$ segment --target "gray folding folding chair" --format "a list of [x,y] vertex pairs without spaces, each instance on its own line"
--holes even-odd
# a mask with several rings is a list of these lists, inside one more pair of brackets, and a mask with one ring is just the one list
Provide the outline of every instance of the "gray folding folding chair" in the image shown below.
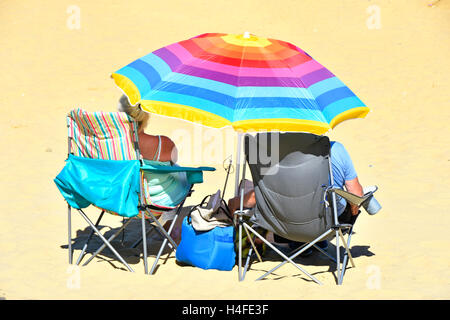
[[[243,210],[243,190],[240,191],[241,201],[240,209],[234,213],[239,221],[239,244],[238,263],[239,281],[244,280],[252,254],[256,249],[252,244],[242,273],[242,227],[251,240],[250,234],[259,238],[285,260],[256,280],[261,280],[285,264],[290,263],[316,283],[322,283],[292,260],[313,246],[337,264],[337,283],[342,284],[343,279],[348,259],[354,268],[354,262],[349,249],[353,225],[339,223],[336,208],[336,194],[359,206],[371,196],[359,197],[340,189],[333,188],[333,181],[330,154],[330,142],[328,137],[305,133],[259,133],[254,137],[250,135],[244,136],[244,146],[246,161],[250,169],[253,181],[256,201],[256,207],[250,210]],[[290,240],[306,243],[290,256],[286,255],[263,237],[255,229],[256,225],[270,231],[277,235]],[[319,241],[332,239],[336,237],[336,257],[332,256],[316,245]],[[345,249],[344,257],[341,268],[340,250],[340,239]],[[348,231],[348,237],[347,242],[343,236]],[[248,222],[244,221],[243,216],[249,216]],[[245,179],[245,163],[242,178]]]

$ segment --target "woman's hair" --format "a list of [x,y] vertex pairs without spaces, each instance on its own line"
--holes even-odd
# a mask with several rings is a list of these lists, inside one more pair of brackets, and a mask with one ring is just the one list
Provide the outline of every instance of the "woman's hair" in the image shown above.
[[128,99],[126,95],[122,95],[119,100],[118,109],[121,112],[125,112],[137,122],[139,130],[143,130],[147,125],[149,118],[149,114],[145,112],[141,109],[140,105],[133,106],[130,104]]

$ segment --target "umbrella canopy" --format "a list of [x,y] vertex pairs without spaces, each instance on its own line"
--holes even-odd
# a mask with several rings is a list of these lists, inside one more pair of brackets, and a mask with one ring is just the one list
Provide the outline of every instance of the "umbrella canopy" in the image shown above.
[[131,63],[112,74],[114,81],[126,94],[133,105],[139,103],[144,111],[161,115],[179,118],[211,127],[220,128],[231,125],[237,130],[248,131],[276,130],[281,131],[299,131],[323,134],[344,120],[364,117],[370,111],[359,98],[342,82],[332,73],[295,45],[279,40],[254,36],[247,33],[240,35],[216,33],[206,33],[159,49]]

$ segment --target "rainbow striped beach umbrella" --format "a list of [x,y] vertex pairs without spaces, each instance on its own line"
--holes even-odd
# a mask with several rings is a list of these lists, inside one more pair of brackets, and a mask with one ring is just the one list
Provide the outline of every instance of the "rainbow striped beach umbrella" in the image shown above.
[[241,35],[217,33],[206,33],[193,38],[172,44],[157,50],[131,63],[112,74],[114,81],[126,94],[133,105],[140,103],[143,110],[160,115],[179,118],[211,127],[219,128],[230,126],[243,132],[268,130],[285,131],[299,131],[323,134],[344,120],[365,117],[370,110],[349,88],[332,73],[300,48],[287,42],[248,34]]

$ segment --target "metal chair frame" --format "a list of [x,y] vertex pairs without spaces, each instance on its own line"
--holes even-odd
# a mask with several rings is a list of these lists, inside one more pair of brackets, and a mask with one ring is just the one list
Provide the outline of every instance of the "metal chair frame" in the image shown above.
[[[145,274],[153,274],[155,271],[162,253],[167,244],[172,250],[169,254],[177,248],[177,245],[170,235],[187,197],[191,195],[193,191],[192,186],[185,198],[178,206],[173,220],[167,233],[158,220],[150,210],[151,205],[147,205],[144,198],[143,185],[143,178],[141,173],[140,178],[139,209],[141,212],[142,238],[131,247],[135,248],[138,244],[142,242],[143,248],[143,255]],[[91,228],[91,231],[76,262],[78,266],[85,255],[88,245],[92,238],[94,233],[103,241],[103,245],[99,247],[95,253],[82,265],[85,266],[90,262],[107,247],[111,250],[114,255],[130,272],[135,272],[120,254],[114,248],[111,243],[120,233],[124,231],[127,225],[135,218],[131,218],[126,222],[111,236],[107,240],[97,228],[106,210],[102,210],[95,224],[93,223],[81,209],[76,209]],[[147,239],[147,232],[145,224],[145,215],[149,216],[152,221],[155,225],[151,224],[152,228],[149,230],[156,229],[164,239],[156,258],[149,273],[148,268]],[[73,256],[71,230],[71,207],[68,203],[68,238],[69,264],[73,264]],[[140,152],[138,139],[137,126],[136,123],[133,127],[135,140],[134,147],[137,157],[140,160],[141,168],[144,164]],[[68,141],[68,156],[71,152],[71,138],[69,134]]]
[[[363,198],[342,190],[329,187],[325,192],[331,195],[332,203],[331,209],[333,210],[333,225],[326,231],[322,234],[318,236],[312,241],[307,243],[293,251],[292,255],[288,256],[275,247],[275,246],[262,236],[254,229],[255,225],[250,226],[242,217],[249,215],[249,210],[244,210],[243,206],[244,190],[240,189],[240,209],[234,213],[237,218],[239,243],[238,248],[238,279],[243,282],[251,260],[251,256],[254,252],[258,255],[257,250],[252,241],[247,257],[243,271],[242,269],[242,230],[243,228],[250,240],[250,233],[262,240],[262,241],[285,260],[255,280],[262,280],[279,268],[287,263],[291,264],[305,275],[316,283],[322,285],[320,281],[293,261],[296,257],[310,248],[313,247],[336,263],[337,275],[336,279],[338,286],[342,284],[348,261],[355,268],[354,261],[349,248],[354,225],[339,223],[336,206],[336,195],[337,193],[348,201],[359,206],[371,196],[366,194]],[[334,232],[336,241],[336,256],[334,257],[329,254],[316,245],[318,242],[327,237]],[[328,165],[330,181],[330,185],[333,185],[333,176],[331,164],[331,157],[328,157]],[[341,265],[340,250],[340,239],[344,248],[344,257]],[[246,162],[244,160],[242,171],[242,182],[245,178]],[[328,202],[324,201],[324,205],[329,209],[330,207]],[[344,234],[348,230],[348,237],[345,241]]]

